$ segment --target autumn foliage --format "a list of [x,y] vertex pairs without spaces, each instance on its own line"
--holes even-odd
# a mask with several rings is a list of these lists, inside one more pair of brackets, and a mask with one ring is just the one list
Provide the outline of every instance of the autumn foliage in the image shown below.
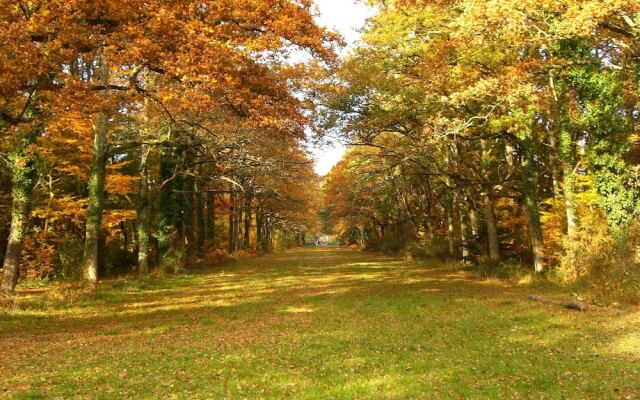
[[[8,243],[4,264],[4,292],[13,292],[20,268],[23,277],[83,276],[91,282],[110,270],[138,269],[143,273],[164,260],[188,260],[231,242],[229,250],[270,248],[275,235],[297,235],[314,226],[314,198],[306,188],[318,184],[301,143],[305,136],[307,103],[291,91],[315,69],[333,64],[338,37],[315,24],[310,1],[217,0],[213,1],[0,1],[0,35],[0,127],[4,165],[1,172],[4,211],[2,243]],[[307,53],[309,61],[303,66],[289,61],[292,54]],[[222,233],[231,226],[228,236]]]
[[354,145],[344,160],[331,172],[325,183],[325,201],[336,234],[342,235],[344,242],[357,242],[370,247],[460,259],[470,263],[510,260],[534,266],[536,273],[551,272],[566,281],[622,270],[635,271],[640,247],[635,231],[640,213],[639,140],[640,4],[636,1],[601,0],[541,1],[400,0],[377,2],[381,12],[370,21],[361,46],[345,60],[337,77],[332,77],[322,92],[324,108],[317,113],[325,129],[333,130]]

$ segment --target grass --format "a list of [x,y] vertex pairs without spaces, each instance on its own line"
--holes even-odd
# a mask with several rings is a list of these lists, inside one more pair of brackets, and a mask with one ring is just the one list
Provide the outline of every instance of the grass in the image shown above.
[[[428,265],[354,251],[321,248],[296,250],[255,259],[244,260],[191,275],[108,284],[91,293],[74,290],[64,293],[49,286],[20,289],[16,306],[0,315],[0,397],[23,399],[57,398],[284,399],[452,399],[477,398],[568,399],[640,399],[640,309],[606,309],[581,313],[527,301],[527,290],[449,266]],[[564,294],[542,291],[552,297]]]

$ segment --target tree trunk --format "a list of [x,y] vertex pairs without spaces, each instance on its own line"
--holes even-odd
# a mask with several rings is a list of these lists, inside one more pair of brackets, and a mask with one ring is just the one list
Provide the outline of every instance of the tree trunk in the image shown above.
[[[559,166],[556,158],[551,156],[549,161],[550,165],[552,182],[553,190],[555,199],[559,199],[562,193],[561,188],[560,182],[562,178]],[[549,135],[550,147],[559,153],[560,151],[558,144],[558,140],[555,129],[548,133]]]
[[1,287],[2,294],[13,295],[18,281],[22,247],[28,229],[33,199],[33,189],[36,179],[35,158],[29,154],[29,146],[35,143],[38,133],[34,131],[17,140],[16,150],[10,157],[10,170],[12,185],[12,200],[11,223],[7,245],[3,262],[3,273]]
[[575,202],[575,181],[574,162],[572,136],[566,129],[562,129],[560,133],[560,148],[563,176],[563,189],[567,222],[567,233],[569,236],[573,236],[578,224],[578,217]]
[[195,189],[194,178],[191,176],[186,176],[184,179],[183,193],[184,197],[184,208],[183,212],[184,228],[184,237],[183,237],[187,258],[187,260],[191,260],[194,254],[194,251],[196,247],[195,238],[194,203],[194,193]]
[[208,191],[206,197],[206,207],[207,211],[206,224],[206,236],[207,244],[211,249],[216,247],[215,239],[216,231],[216,221],[215,198],[215,193],[211,191]]
[[[106,174],[107,151],[106,146],[107,137],[108,117],[104,110],[99,112],[96,119],[94,132],[93,159],[88,181],[88,205],[86,215],[86,223],[85,242],[83,258],[83,273],[85,280],[92,284],[98,283],[99,247],[102,217],[104,206],[104,189]],[[109,68],[103,56],[103,49],[100,49],[96,57],[97,66],[96,75],[100,84],[106,86],[109,79]],[[108,94],[108,90],[102,90],[102,97],[106,101]]]
[[[491,160],[492,162],[489,146],[490,142],[482,139],[481,143],[482,153],[483,169],[485,180],[485,191],[482,195],[483,207],[483,212],[487,230],[487,241],[490,260],[495,262],[500,260],[499,240],[497,230],[497,222],[495,213],[494,202],[492,195],[494,189],[492,173],[493,170]],[[507,143],[507,160],[510,167],[513,167],[513,150]]]
[[475,203],[469,204],[469,220],[471,229],[471,233],[474,243],[480,234],[480,223],[476,209],[475,204],[473,204]]
[[248,192],[245,197],[245,201],[244,208],[245,206],[244,219],[244,230],[243,249],[248,250],[250,246],[250,235],[252,220],[252,202],[253,198],[252,194]]
[[264,251],[264,220],[261,203],[258,199],[258,207],[256,213],[256,246],[259,251]]
[[447,235],[449,247],[449,253],[451,257],[456,257],[455,241],[454,218],[453,208],[453,204],[450,200],[446,208],[447,218],[448,235]]
[[266,218],[265,231],[265,250],[268,252],[272,251],[272,233],[271,229],[270,218],[268,217]]
[[235,228],[235,220],[236,222],[235,215],[235,192],[232,186],[229,195],[229,227],[228,238],[229,244],[228,249],[229,253],[235,252],[234,236]]
[[242,218],[243,213],[242,202],[242,194],[239,193],[237,196],[234,208],[235,209],[234,220],[234,233],[233,231],[234,239],[234,251],[239,251],[241,248],[241,240]]
[[[573,138],[570,129],[570,120],[568,107],[566,99],[566,89],[564,83],[560,83],[557,93],[553,75],[550,79],[551,87],[555,94],[559,112],[559,142],[558,144],[559,156],[562,167],[562,183],[567,221],[567,233],[570,237],[574,234],[578,223],[578,217],[575,202],[574,192],[575,188],[574,155],[573,144]],[[554,136],[552,131],[552,137]]]
[[138,251],[138,272],[143,275],[147,274],[149,270],[150,234],[150,218],[151,212],[150,208],[149,183],[148,158],[151,150],[149,145],[142,145],[141,152],[139,179],[139,201],[137,219]]
[[460,213],[460,238],[462,246],[462,256],[463,262],[468,263],[471,259],[471,253],[470,248],[471,242],[469,232],[469,226],[467,217],[468,213],[465,213],[467,207],[461,206],[459,207]]
[[127,227],[125,222],[123,220],[120,224],[120,229],[122,233],[123,239],[123,250],[125,253],[128,252],[129,246],[129,235],[127,231]]
[[491,190],[489,188],[484,196],[484,213],[487,229],[487,236],[490,260],[495,261],[499,261],[500,259],[499,240],[497,230],[497,224],[494,207],[493,200],[490,194]]
[[195,206],[197,225],[197,250],[198,254],[202,255],[205,251],[206,241],[206,228],[205,203],[204,194],[202,190],[202,182],[197,181],[194,187],[194,192]]
[[535,161],[534,156],[533,144],[530,139],[526,139],[523,144],[525,154],[523,160],[523,185],[524,203],[527,213],[535,272],[540,273],[544,272],[546,268],[543,245],[543,239],[539,208],[538,193],[538,184],[534,166]]

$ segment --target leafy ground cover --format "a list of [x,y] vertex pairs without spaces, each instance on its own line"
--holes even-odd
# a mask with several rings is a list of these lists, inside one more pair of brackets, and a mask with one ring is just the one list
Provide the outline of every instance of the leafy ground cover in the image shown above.
[[[220,266],[189,275],[105,284],[94,292],[71,291],[64,293],[54,287],[20,289],[15,306],[0,313],[0,397],[27,399],[50,398],[115,398],[242,399],[246,398],[343,399],[442,399],[481,398],[563,399],[640,399],[640,309],[600,309],[583,313],[528,301],[525,296],[532,290],[481,277],[472,270],[451,266],[412,262],[356,251],[328,248],[305,248]],[[536,289],[536,293],[552,297],[568,296],[548,289]]]

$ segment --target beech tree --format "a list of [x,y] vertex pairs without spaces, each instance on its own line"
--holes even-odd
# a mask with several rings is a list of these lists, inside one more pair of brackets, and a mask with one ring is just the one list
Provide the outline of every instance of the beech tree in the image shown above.
[[[36,172],[40,172],[38,190],[47,188],[49,197],[44,211],[36,203],[37,231],[44,218],[47,230],[56,229],[51,223],[84,223],[84,232],[74,231],[83,237],[82,273],[87,282],[96,284],[103,259],[101,248],[120,231],[125,255],[134,244],[140,273],[148,272],[153,242],[164,240],[153,215],[161,207],[152,203],[157,199],[182,197],[169,222],[168,235],[180,234],[187,255],[191,257],[197,235],[198,253],[202,253],[207,231],[206,210],[212,214],[217,196],[220,201],[227,190],[221,182],[239,183],[224,175],[223,161],[231,168],[248,141],[260,136],[279,135],[287,146],[297,147],[306,123],[302,101],[291,93],[295,82],[304,78],[303,70],[286,61],[291,51],[306,52],[323,64],[333,62],[337,36],[314,24],[310,1],[209,1],[169,3],[132,0],[123,2],[19,2],[2,1],[0,9],[7,18],[0,35],[8,45],[2,49],[2,121],[3,141],[15,143],[13,155],[6,160],[13,165],[13,202],[12,233],[3,270],[3,292],[12,293],[18,278],[21,249],[35,196]],[[245,197],[245,248],[248,244],[253,198]],[[79,146],[79,152],[64,160],[64,146]],[[57,176],[53,168],[62,166],[74,176]],[[77,207],[86,208],[86,214],[77,221]],[[162,165],[170,158],[178,158],[170,165]],[[62,152],[50,146],[63,146]],[[42,179],[47,170],[49,181]]]
[[[390,202],[382,225],[399,227],[417,218],[412,233],[399,248],[415,240],[431,241],[431,251],[441,254],[447,246],[449,254],[469,261],[473,253],[497,262],[502,256],[530,258],[536,272],[546,271],[583,227],[580,221],[597,207],[608,221],[612,234],[620,236],[638,214],[637,160],[632,157],[638,125],[638,64],[632,58],[638,47],[638,3],[629,1],[512,2],[428,1],[379,1],[380,14],[371,20],[362,45],[343,65],[340,73],[323,92],[325,127],[342,133],[355,147],[368,146],[378,149],[372,154],[355,151],[327,180],[327,194],[346,191],[354,195],[335,199],[350,206],[327,203],[338,223],[363,227],[364,221],[345,220],[341,209],[350,209],[349,215],[376,215],[373,210]],[[346,167],[346,175],[360,176],[341,189],[338,177]],[[378,178],[377,190],[360,192],[359,186]],[[380,158],[378,169],[368,170],[372,158]],[[446,245],[436,246],[437,238],[444,238]],[[388,243],[389,237],[377,240],[378,245]],[[387,191],[398,194],[389,200]],[[422,204],[431,205],[428,213]]]

